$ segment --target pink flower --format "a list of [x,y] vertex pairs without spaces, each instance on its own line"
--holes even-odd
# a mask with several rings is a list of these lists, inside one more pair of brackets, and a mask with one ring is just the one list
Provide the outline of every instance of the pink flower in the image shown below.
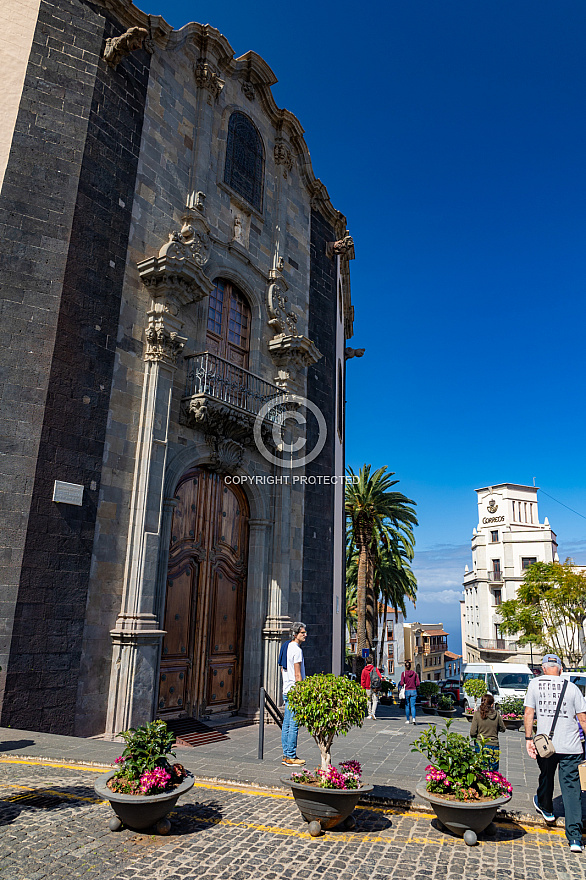
[[164,790],[171,778],[171,774],[161,767],[157,767],[151,771],[145,771],[140,778],[140,789],[142,793],[146,794],[154,789],[159,789]]

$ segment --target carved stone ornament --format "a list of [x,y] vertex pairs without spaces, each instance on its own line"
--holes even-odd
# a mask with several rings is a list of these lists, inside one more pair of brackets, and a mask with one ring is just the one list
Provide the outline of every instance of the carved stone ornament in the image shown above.
[[286,178],[289,171],[291,171],[293,164],[293,159],[291,150],[287,143],[283,139],[278,139],[275,144],[274,151],[275,164],[283,166],[283,173]]
[[205,59],[198,59],[194,67],[194,72],[196,83],[198,88],[205,89],[209,92],[209,104],[212,100],[217,100],[224,86],[225,81],[221,79],[215,69]]
[[172,366],[176,366],[177,356],[181,353],[187,338],[180,337],[176,331],[171,331],[166,324],[164,317],[157,313],[149,312],[149,324],[145,332],[146,340],[146,350],[143,359],[153,362],[164,362]]
[[268,343],[269,352],[279,369],[275,382],[278,387],[286,387],[291,382],[295,382],[299,371],[316,363],[323,356],[313,342],[303,335],[289,335],[281,334]]
[[274,329],[276,334],[297,335],[297,315],[287,308],[288,298],[285,294],[286,286],[283,278],[277,277],[269,285],[267,299],[269,318],[268,324]]
[[193,215],[189,214],[182,218],[184,224],[180,233],[180,238],[184,245],[190,250],[194,260],[198,266],[203,267],[208,262],[211,248],[210,232],[210,228],[204,219],[199,215]]
[[255,99],[256,93],[255,87],[252,82],[248,81],[242,81],[241,86],[242,91],[247,98],[252,101]]
[[179,306],[199,301],[209,294],[213,286],[202,270],[209,257],[210,247],[209,228],[204,218],[200,216],[196,218],[188,215],[180,232],[170,232],[167,241],[160,250],[158,257],[151,257],[139,263],[138,268],[142,282],[149,290],[154,298],[171,296]]
[[121,60],[132,52],[143,48],[143,41],[149,37],[149,33],[145,28],[135,27],[131,27],[124,33],[116,37],[107,38],[103,56],[104,60],[114,69]]
[[207,436],[206,440],[211,449],[211,461],[209,465],[209,469],[218,473],[232,474],[238,470],[242,463],[244,452],[244,448],[243,444],[231,439],[223,439],[213,436]]
[[328,257],[332,258],[335,256],[345,256],[349,260],[354,259],[355,257],[354,242],[347,229],[345,235],[342,239],[334,242],[328,242],[326,246]]
[[350,347],[345,347],[345,359],[347,360],[351,359],[355,357],[359,358],[363,356],[365,352],[364,348],[359,349],[355,349]]

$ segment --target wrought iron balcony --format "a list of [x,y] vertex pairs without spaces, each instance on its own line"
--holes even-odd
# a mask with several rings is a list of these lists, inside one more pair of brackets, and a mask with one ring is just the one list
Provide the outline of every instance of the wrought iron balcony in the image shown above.
[[204,352],[185,358],[188,364],[186,384],[182,402],[181,421],[191,427],[203,429],[208,436],[212,435],[223,441],[230,440],[242,443],[252,442],[255,422],[265,404],[273,400],[273,405],[263,414],[262,423],[263,435],[273,424],[283,424],[287,407],[279,401],[284,392],[280,388],[245,369],[209,352]]
[[514,653],[517,651],[517,646],[516,642],[503,639],[482,639],[478,638],[478,646],[479,650],[492,651],[500,651]]

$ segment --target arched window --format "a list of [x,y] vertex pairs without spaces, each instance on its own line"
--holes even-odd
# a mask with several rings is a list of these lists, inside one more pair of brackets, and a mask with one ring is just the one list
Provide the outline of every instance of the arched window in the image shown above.
[[209,294],[209,305],[207,331],[207,350],[227,360],[244,368],[248,368],[248,355],[250,335],[251,313],[247,300],[237,287],[225,279],[216,279],[213,291]]
[[229,119],[224,182],[245,199],[251,205],[259,211],[261,210],[263,190],[264,162],[264,152],[261,138],[255,126],[249,118],[236,110]]

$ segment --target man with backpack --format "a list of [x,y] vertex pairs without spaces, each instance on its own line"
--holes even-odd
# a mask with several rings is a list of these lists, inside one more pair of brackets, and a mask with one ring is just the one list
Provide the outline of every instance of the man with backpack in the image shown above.
[[374,665],[374,657],[370,653],[367,664],[364,668],[361,675],[361,685],[366,691],[368,699],[368,714],[367,719],[374,720],[376,716],[376,710],[378,703],[378,694],[381,688],[382,682],[382,676],[380,672]]

